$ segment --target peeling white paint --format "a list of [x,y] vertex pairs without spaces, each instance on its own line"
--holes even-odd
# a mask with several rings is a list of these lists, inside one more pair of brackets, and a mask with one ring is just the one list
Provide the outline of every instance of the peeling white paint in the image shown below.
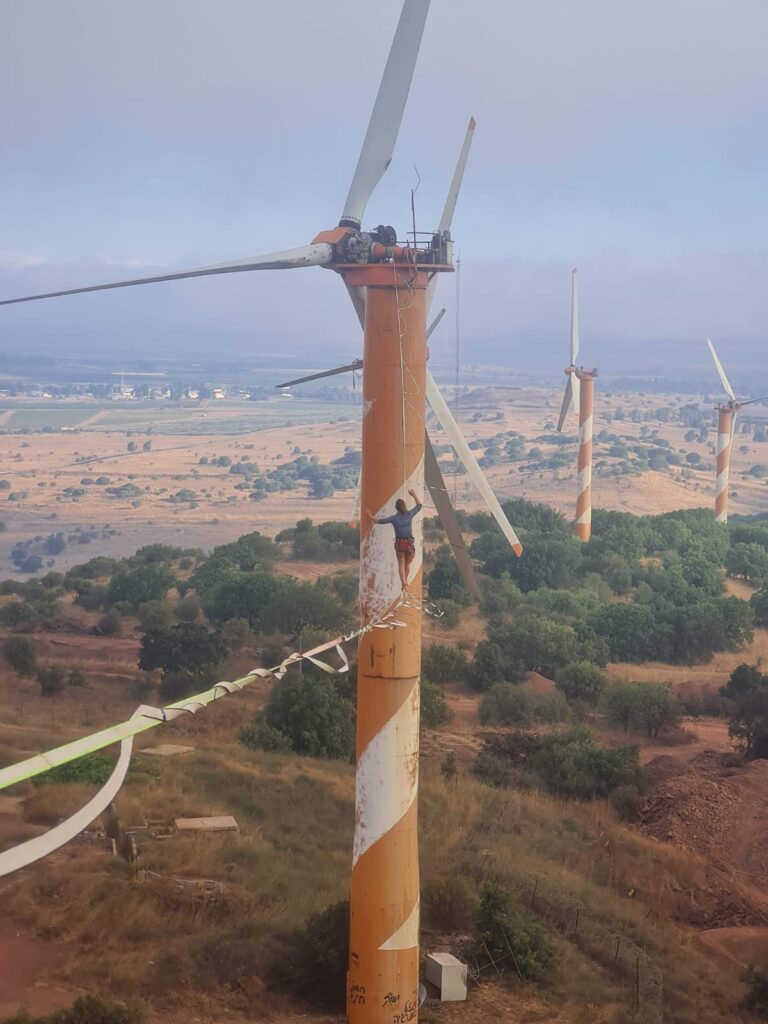
[[415,800],[418,788],[419,696],[419,687],[416,683],[411,692],[395,714],[372,739],[363,752],[357,764],[356,783],[356,802],[357,814],[353,852],[353,867],[359,858],[398,823],[407,812]]

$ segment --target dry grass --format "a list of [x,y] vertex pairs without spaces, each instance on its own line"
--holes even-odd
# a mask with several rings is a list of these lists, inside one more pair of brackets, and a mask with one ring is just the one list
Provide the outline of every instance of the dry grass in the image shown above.
[[[47,935],[75,943],[80,952],[65,968],[70,982],[90,990],[126,994],[139,988],[160,1005],[174,993],[189,1001],[215,997],[219,1009],[247,1011],[253,978],[279,949],[282,934],[346,893],[353,814],[353,771],[348,765],[245,751],[231,746],[207,749],[160,766],[160,779],[144,770],[133,772],[117,806],[124,821],[233,813],[242,827],[240,836],[182,837],[142,842],[140,865],[159,875],[218,879],[227,887],[219,901],[203,906],[161,881],[133,882],[129,868],[92,847],[72,847],[11,881],[0,899],[5,914],[31,922]],[[702,885],[702,863],[696,857],[638,836],[616,822],[604,804],[567,804],[537,793],[492,790],[463,773],[455,785],[428,779],[422,788],[422,881],[425,892],[439,882],[453,888],[471,906],[481,880],[495,877],[556,932],[561,965],[547,998],[556,1005],[594,1006],[593,1020],[610,1020],[613,1010],[629,1004],[623,974],[611,963],[613,937],[619,934],[627,949],[644,948],[651,962],[663,966],[666,990],[675,996],[665,1007],[665,1021],[680,1024],[696,1021],[725,1022],[738,994],[687,941],[674,920],[685,917],[686,902]],[[50,786],[26,800],[27,814],[50,816]],[[577,907],[581,916],[578,935],[572,932]],[[427,931],[426,945],[438,939]]]

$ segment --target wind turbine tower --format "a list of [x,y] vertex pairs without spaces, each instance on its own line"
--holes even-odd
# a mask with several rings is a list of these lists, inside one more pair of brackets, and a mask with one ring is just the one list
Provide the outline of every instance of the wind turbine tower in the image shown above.
[[[522,547],[427,369],[426,318],[439,273],[453,271],[450,226],[475,121],[469,128],[438,230],[399,244],[395,229],[384,224],[364,232],[362,224],[368,201],[390,163],[413,76],[430,0],[405,0],[339,225],[316,235],[312,242],[289,250],[197,268],[4,300],[0,305],[205,276],[317,266],[326,267],[342,277],[364,329],[361,507],[376,517],[391,513],[395,500],[412,488],[423,494],[426,400],[431,406],[516,554]],[[419,747],[419,686],[422,622],[421,517],[414,519],[417,555],[413,565],[408,599],[403,602],[390,531],[376,528],[367,517],[361,521],[360,600],[362,623],[372,625],[359,642],[358,664],[356,813],[350,897],[350,957],[347,984],[347,1011],[350,1024],[391,1024],[392,1020],[416,1022],[418,1014],[419,920],[419,872],[417,826]],[[373,628],[396,607],[399,628]]]
[[565,370],[567,381],[557,429],[561,433],[571,403],[579,419],[579,445],[577,467],[577,499],[574,532],[579,539],[586,542],[591,538],[592,506],[591,493],[592,463],[594,383],[598,373],[597,368],[587,369],[576,363],[580,345],[579,331],[577,271],[574,267],[572,274],[570,348],[570,362]]
[[718,423],[715,500],[715,518],[717,522],[727,523],[728,513],[728,495],[730,459],[737,412],[741,407],[765,400],[761,398],[744,401],[738,401],[711,341],[708,337],[706,341],[724,390],[729,400],[718,405]]

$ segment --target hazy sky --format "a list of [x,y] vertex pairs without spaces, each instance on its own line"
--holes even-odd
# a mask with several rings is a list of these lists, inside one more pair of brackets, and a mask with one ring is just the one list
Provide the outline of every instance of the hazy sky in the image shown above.
[[[465,359],[560,367],[566,358],[570,266],[580,266],[583,359],[600,358],[602,367],[671,366],[689,351],[704,365],[703,335],[712,334],[725,362],[738,367],[747,353],[764,353],[768,324],[768,59],[768,6],[764,0],[471,0],[434,0],[395,158],[369,207],[365,222],[409,227],[409,191],[419,170],[418,221],[423,230],[435,225],[469,114],[479,122],[453,229],[462,255],[462,312]],[[301,244],[338,220],[401,4],[395,0],[0,0],[0,296],[108,280],[158,267],[196,266]],[[317,366],[359,349],[359,329],[342,284],[326,271],[318,269],[196,280],[0,309],[0,350],[54,353],[304,352],[323,345],[310,362]],[[440,294],[452,305],[453,281],[444,280]]]

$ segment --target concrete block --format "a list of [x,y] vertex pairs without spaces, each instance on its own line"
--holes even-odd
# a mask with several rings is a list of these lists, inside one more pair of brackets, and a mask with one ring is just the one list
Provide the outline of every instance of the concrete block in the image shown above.
[[426,975],[428,980],[437,987],[440,992],[441,1001],[465,1001],[467,997],[467,966],[450,953],[432,953],[427,955],[426,966]]
[[178,833],[239,833],[239,827],[234,817],[227,815],[199,818],[181,818],[174,821]]
[[160,744],[156,746],[143,749],[139,754],[147,756],[170,757],[187,754],[191,753],[194,749],[193,747],[173,744]]

